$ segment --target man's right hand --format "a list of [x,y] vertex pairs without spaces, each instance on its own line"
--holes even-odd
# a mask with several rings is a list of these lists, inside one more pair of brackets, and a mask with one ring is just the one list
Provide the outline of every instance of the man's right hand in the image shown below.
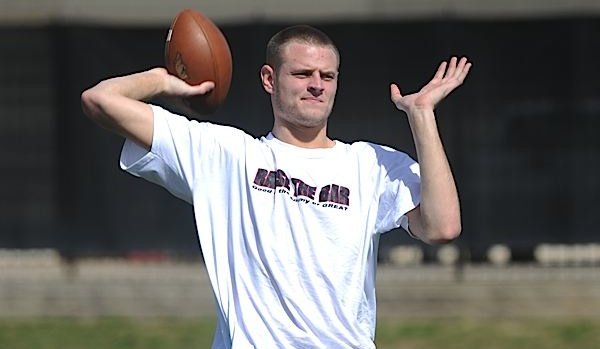
[[189,97],[197,95],[202,95],[211,91],[215,85],[213,81],[206,81],[198,85],[190,85],[184,81],[173,75],[169,74],[165,68],[152,68],[149,72],[162,76],[165,82],[163,94],[167,96]]

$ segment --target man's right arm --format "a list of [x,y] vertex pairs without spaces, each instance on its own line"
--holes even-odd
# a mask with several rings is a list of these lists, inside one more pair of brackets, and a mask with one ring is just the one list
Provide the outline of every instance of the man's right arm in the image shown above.
[[153,113],[151,108],[145,101],[161,95],[185,97],[207,93],[215,87],[213,82],[205,82],[196,86],[192,86],[172,75],[168,74],[164,68],[155,68],[143,72],[107,79],[88,89],[82,93],[81,99],[83,112],[99,125],[134,142],[148,150],[151,148],[153,136]]

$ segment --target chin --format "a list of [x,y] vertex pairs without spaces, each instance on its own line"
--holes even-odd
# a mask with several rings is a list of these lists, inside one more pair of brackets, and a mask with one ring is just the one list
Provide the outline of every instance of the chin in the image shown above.
[[309,116],[302,116],[294,119],[296,125],[301,126],[308,128],[313,128],[322,127],[326,125],[328,118],[327,116],[319,115],[320,116],[311,115]]
[[308,128],[320,128],[326,126],[328,119],[329,115],[329,111],[323,110],[323,108],[291,108],[286,111],[282,111],[281,113],[277,113],[282,117],[278,118],[283,122],[297,127]]

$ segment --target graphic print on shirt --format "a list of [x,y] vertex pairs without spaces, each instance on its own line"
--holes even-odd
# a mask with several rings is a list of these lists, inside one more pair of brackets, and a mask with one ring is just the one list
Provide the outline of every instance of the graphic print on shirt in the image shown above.
[[347,211],[350,204],[350,190],[346,187],[336,184],[330,184],[319,187],[310,186],[300,179],[296,178],[290,178],[284,171],[280,170],[270,171],[265,169],[259,168],[254,179],[252,188],[256,190],[272,193],[275,191],[278,193],[287,194],[295,201],[320,206],[326,208],[334,208]]

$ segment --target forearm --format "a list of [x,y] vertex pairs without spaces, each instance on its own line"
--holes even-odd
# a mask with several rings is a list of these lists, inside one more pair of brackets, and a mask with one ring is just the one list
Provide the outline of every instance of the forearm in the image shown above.
[[150,69],[150,70],[123,76],[116,77],[105,80],[92,88],[102,92],[122,96],[131,99],[141,101],[149,100],[163,93],[166,88],[166,76],[160,73],[158,69]]
[[440,138],[433,109],[415,109],[409,113],[408,117],[414,141],[421,172],[421,189],[420,220],[419,224],[424,240],[434,242],[442,242],[451,240],[457,237],[461,230],[460,207],[455,181]]
[[96,121],[102,123],[103,119],[107,118],[109,119],[118,118],[125,110],[139,106],[139,101],[148,100],[162,93],[164,84],[164,78],[153,70],[141,72],[129,75],[112,78],[102,81],[95,86],[83,92],[82,97],[82,104],[84,112],[91,118]]
[[153,127],[152,112],[149,106],[141,101],[150,99],[163,93],[165,88],[165,75],[154,69],[139,73],[107,79],[99,83],[95,86],[83,92],[82,97],[82,107],[85,114],[98,124],[122,136],[133,140],[148,149],[152,141]]

